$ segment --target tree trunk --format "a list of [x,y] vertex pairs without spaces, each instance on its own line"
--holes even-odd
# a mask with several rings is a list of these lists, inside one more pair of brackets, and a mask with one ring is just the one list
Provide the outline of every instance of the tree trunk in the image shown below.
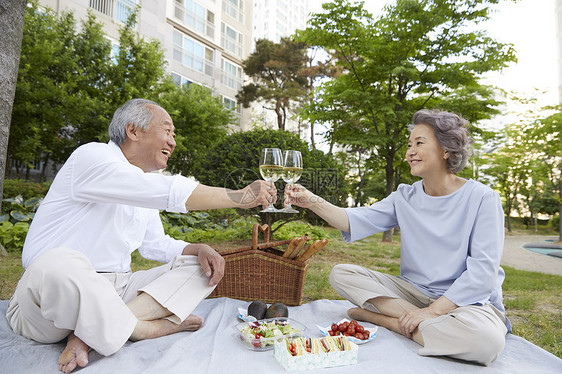
[[310,129],[311,133],[310,135],[311,147],[314,149],[316,149],[315,145],[314,134],[314,122],[310,122]]
[[[26,0],[0,0],[0,35],[3,35],[0,39],[0,191],[3,191],[4,178],[6,167],[6,160],[13,102],[16,88],[18,68],[20,59],[22,38],[26,4]],[[0,208],[2,198],[0,193]]]
[[[386,179],[386,196],[389,196],[392,192],[394,188],[394,175],[393,160],[393,156],[387,156],[386,159],[386,165],[385,169]],[[384,232],[382,239],[383,242],[392,242],[392,229]]]

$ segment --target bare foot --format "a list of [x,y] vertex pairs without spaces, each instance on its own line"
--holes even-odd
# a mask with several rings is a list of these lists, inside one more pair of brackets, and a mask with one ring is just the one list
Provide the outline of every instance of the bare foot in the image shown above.
[[[358,307],[348,309],[347,313],[350,318],[359,321],[369,322],[380,326],[388,328],[389,326],[389,322],[393,320],[393,318]],[[394,318],[396,321],[398,320]]]
[[59,370],[66,374],[72,372],[77,366],[84,367],[88,364],[88,352],[92,349],[72,333],[68,337],[66,346],[63,352],[59,358]]
[[179,325],[182,327],[180,331],[195,331],[199,329],[203,325],[204,321],[205,320],[201,317],[196,315],[190,315]]
[[129,339],[132,341],[136,341],[156,338],[183,331],[197,331],[203,324],[204,320],[202,317],[194,315],[189,315],[182,323],[176,324],[166,319],[160,319],[148,321],[138,320],[137,324],[132,334]]
[[364,321],[368,321],[367,318],[369,317],[369,313],[373,313],[365,309],[358,307],[354,307],[356,308],[352,308],[347,311],[347,315],[353,320]]

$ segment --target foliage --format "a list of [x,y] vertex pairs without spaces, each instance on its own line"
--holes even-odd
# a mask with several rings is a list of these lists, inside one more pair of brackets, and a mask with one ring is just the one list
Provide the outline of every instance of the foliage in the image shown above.
[[220,99],[213,96],[208,89],[195,84],[191,84],[180,89],[173,90],[162,96],[158,103],[172,116],[176,130],[176,148],[168,162],[168,170],[174,173],[179,173],[185,175],[193,175],[192,167],[197,160],[204,159],[214,145],[223,140],[226,135],[227,124],[234,123],[234,116],[225,109]]
[[553,216],[550,221],[550,224],[553,229],[557,232],[560,233],[560,214]]
[[500,69],[515,59],[512,47],[498,43],[481,31],[467,31],[469,26],[488,19],[490,11],[489,6],[500,0],[435,0],[413,1],[402,0],[385,7],[385,13],[377,19],[363,9],[363,4],[343,0],[323,4],[324,12],[312,15],[308,28],[299,33],[298,39],[312,45],[321,47],[332,56],[342,73],[319,86],[317,99],[308,106],[303,115],[309,120],[330,123],[330,127],[326,135],[331,142],[360,149],[371,159],[376,158],[385,162],[371,162],[384,171],[386,186],[385,196],[391,193],[398,183],[399,173],[397,165],[402,164],[407,140],[407,125],[416,111],[422,108],[437,108],[456,111],[474,123],[498,112],[494,108],[498,103],[491,88],[479,84],[478,79],[486,72]]
[[3,187],[3,196],[11,197],[20,195],[24,200],[30,199],[34,197],[44,197],[49,189],[51,182],[46,182],[38,183],[27,180],[19,179],[5,179]]
[[0,244],[9,252],[21,252],[27,233],[29,229],[29,222],[21,222],[13,223],[8,221],[4,221],[0,223]]
[[292,221],[281,227],[276,232],[276,240],[288,240],[307,234],[310,238],[309,245],[312,241],[322,239],[328,237],[328,231],[323,227],[314,225],[301,221]]
[[229,223],[229,225],[223,227],[217,224],[213,225],[209,225],[205,228],[189,228],[174,226],[169,226],[165,225],[165,233],[176,239],[183,240],[187,242],[193,242],[197,243],[202,242],[213,242],[229,240],[250,239],[254,222],[252,219],[239,219]]
[[24,200],[20,194],[14,198],[3,199],[2,210],[3,213],[0,217],[1,222],[9,220],[16,223],[19,222],[31,222],[32,219],[42,200],[43,199],[39,197],[35,197],[25,200]]
[[[562,167],[562,150],[560,146],[560,135],[562,131],[562,115],[559,111],[544,118],[523,121],[507,126],[503,133],[503,145],[494,152],[484,156],[490,166],[482,171],[490,177],[492,182],[501,193],[507,218],[507,228],[511,232],[511,221],[510,217],[512,210],[517,209],[522,216],[528,213],[530,222],[535,220],[538,212],[553,214],[562,210],[562,181],[560,171]],[[547,107],[544,111],[551,109]]]
[[[64,12],[59,16],[50,11],[40,12],[36,1],[32,1],[27,8],[23,35],[22,50],[14,103],[8,151],[8,156],[12,161],[19,160],[25,168],[31,166],[34,161],[41,159],[46,163],[49,159],[59,161],[66,159],[71,149],[77,146],[72,134],[77,124],[92,125],[98,118],[90,116],[90,108],[98,109],[99,102],[87,90],[87,85],[104,84],[99,81],[88,82],[89,75],[83,68],[93,66],[104,66],[109,50],[109,43],[99,32],[100,26],[91,22],[92,16],[83,24],[84,30],[81,34],[76,34],[76,23],[71,13]],[[86,55],[79,54],[87,49],[93,52]]]
[[278,129],[285,130],[285,124],[291,110],[291,102],[300,99],[305,95],[308,81],[302,72],[307,63],[306,44],[302,42],[296,42],[288,38],[282,38],[278,44],[266,39],[261,39],[256,41],[255,51],[243,62],[244,73],[252,78],[252,82],[242,87],[237,96],[238,100],[247,108],[252,101],[262,100],[271,107],[265,107],[276,112]]
[[[336,205],[342,205],[346,196],[346,188],[343,178],[344,172],[337,164],[333,158],[319,150],[312,150],[295,134],[283,131],[257,129],[246,132],[230,134],[223,140],[210,149],[207,157],[199,160],[194,170],[194,177],[202,183],[207,185],[224,187],[232,189],[239,189],[260,178],[259,169],[259,158],[263,147],[275,147],[286,150],[291,149],[301,151],[303,159],[304,171],[299,183]],[[308,214],[307,219],[315,219],[313,213],[303,210],[299,215],[293,214],[262,215],[262,223],[268,223],[272,225],[276,220],[296,219],[301,218]],[[277,185],[278,195],[277,204],[283,204],[283,184],[279,181]],[[244,211],[244,214],[256,215],[261,208],[256,208]]]
[[136,13],[132,13],[126,23],[120,28],[119,53],[111,57],[111,46],[102,29],[102,24],[98,22],[92,12],[78,26],[71,12],[63,12],[59,15],[48,9],[40,11],[37,0],[32,0],[27,8],[22,45],[22,55],[19,68],[8,151],[8,160],[27,171],[40,159],[44,168],[49,160],[59,164],[63,163],[74,149],[84,143],[108,140],[107,129],[114,111],[128,100],[137,97],[147,98],[162,103],[177,121],[178,133],[178,151],[171,163],[172,170],[189,173],[191,160],[196,157],[203,157],[208,147],[223,136],[227,124],[232,121],[231,115],[210,92],[200,87],[181,89],[175,85],[165,71],[164,51],[159,42],[138,37],[135,31]]

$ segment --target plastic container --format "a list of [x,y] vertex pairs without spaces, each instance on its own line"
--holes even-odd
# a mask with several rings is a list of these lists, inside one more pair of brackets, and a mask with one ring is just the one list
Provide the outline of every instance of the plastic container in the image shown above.
[[[279,317],[250,322],[243,322],[233,326],[236,332],[236,336],[244,345],[244,346],[253,351],[264,351],[273,349],[275,342],[286,338],[302,336],[302,334],[306,331],[306,327],[299,322],[289,318]],[[256,336],[254,335],[264,329],[266,329],[275,333],[276,335],[269,337]],[[278,328],[272,327],[274,326],[278,326]],[[290,326],[290,329],[285,326]]]

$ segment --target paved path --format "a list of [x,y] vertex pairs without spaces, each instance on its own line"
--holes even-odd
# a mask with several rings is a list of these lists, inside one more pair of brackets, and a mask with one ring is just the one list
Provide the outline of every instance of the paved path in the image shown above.
[[528,243],[541,242],[548,239],[557,239],[557,237],[550,236],[530,235],[512,235],[506,234],[505,240],[504,251],[502,256],[501,265],[509,266],[521,270],[525,270],[551,274],[562,275],[562,258],[536,253],[530,250],[524,248],[521,246]]

